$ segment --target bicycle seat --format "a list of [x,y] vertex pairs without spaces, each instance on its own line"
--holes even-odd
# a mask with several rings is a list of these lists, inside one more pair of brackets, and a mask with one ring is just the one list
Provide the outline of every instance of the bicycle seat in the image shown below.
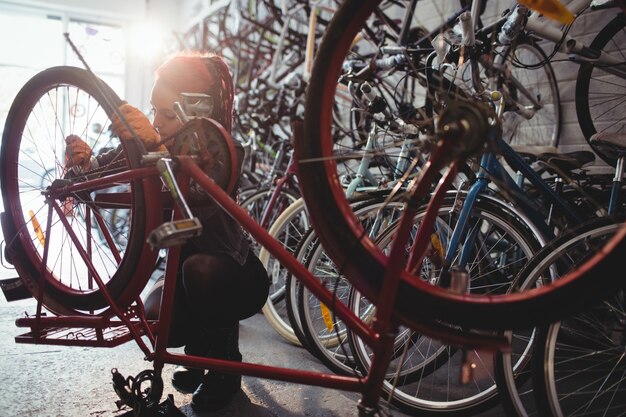
[[622,133],[600,132],[591,136],[589,143],[595,151],[608,157],[616,159],[626,155],[626,134]]
[[555,153],[549,152],[538,155],[538,159],[545,162],[563,172],[570,172],[574,170],[579,169],[586,165],[595,161],[595,154],[590,151],[573,151],[575,152],[559,153]]
[[511,148],[516,152],[524,156],[528,156],[537,157],[542,154],[547,153],[558,153],[558,149],[554,146],[534,145],[511,145]]

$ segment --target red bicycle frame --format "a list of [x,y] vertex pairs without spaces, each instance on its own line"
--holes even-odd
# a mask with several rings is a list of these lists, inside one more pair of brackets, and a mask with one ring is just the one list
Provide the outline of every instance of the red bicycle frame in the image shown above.
[[[41,300],[36,316],[16,320],[18,327],[31,327],[32,332],[16,338],[16,342],[95,346],[114,346],[134,339],[148,359],[153,361],[155,372],[160,375],[165,363],[216,370],[224,372],[306,384],[362,393],[361,407],[375,408],[382,391],[383,382],[393,350],[395,337],[401,318],[397,317],[393,308],[400,279],[399,269],[406,267],[399,259],[403,254],[407,236],[401,235],[394,244],[390,256],[389,266],[379,295],[375,302],[377,306],[375,319],[370,327],[343,303],[336,300],[331,292],[303,265],[276,240],[223,190],[199,168],[190,156],[177,157],[179,171],[177,182],[185,196],[190,179],[198,184],[228,213],[295,276],[325,305],[334,307],[336,315],[371,348],[374,354],[369,373],[364,376],[346,376],[252,363],[239,362],[168,352],[167,342],[169,337],[180,251],[180,245],[169,248],[159,318],[156,322],[146,320],[142,302],[137,296],[136,305],[126,308],[119,307],[101,280],[95,280],[117,318],[102,316],[69,316],[47,317],[41,315]],[[454,331],[448,327],[434,323],[412,323],[407,324],[419,332],[455,345],[493,350],[507,350],[509,343],[504,337],[484,336]],[[77,327],[92,329],[94,336],[83,340],[74,340],[50,337],[52,331],[67,327]],[[140,168],[109,177],[129,179],[143,178],[147,181],[158,182],[155,168]],[[441,165],[436,159],[445,152],[436,153],[422,174],[422,178],[429,178],[439,172]],[[105,178],[77,184],[70,192],[97,187],[106,188]],[[145,195],[151,202],[150,207],[164,206],[163,194]],[[418,187],[411,197],[416,200],[422,198],[429,192],[428,187]],[[435,194],[445,193],[447,184],[454,172],[453,168],[450,175],[442,177],[442,185]],[[174,205],[173,220],[182,218],[181,210]],[[147,335],[154,348],[149,348],[141,337]],[[419,262],[419,255],[413,254],[414,262]]]

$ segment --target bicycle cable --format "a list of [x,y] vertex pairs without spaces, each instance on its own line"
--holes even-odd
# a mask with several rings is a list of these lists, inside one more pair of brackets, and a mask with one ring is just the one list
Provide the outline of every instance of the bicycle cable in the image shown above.
[[[516,57],[514,51],[513,53],[512,62],[514,66],[518,68],[529,69],[537,69],[542,67],[551,62],[553,57],[559,52],[568,34],[572,27],[573,22],[569,24],[564,26],[563,34],[560,40],[556,42],[554,47],[551,53],[544,60],[539,62],[535,64],[524,64]],[[578,13],[577,17],[584,13],[590,6],[586,6]]]

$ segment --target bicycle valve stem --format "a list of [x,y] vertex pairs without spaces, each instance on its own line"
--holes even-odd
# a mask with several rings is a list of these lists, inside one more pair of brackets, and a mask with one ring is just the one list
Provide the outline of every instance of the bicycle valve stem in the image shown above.
[[469,274],[466,268],[456,266],[451,269],[451,278],[450,291],[451,291],[457,294],[465,294],[469,292]]
[[464,385],[469,383],[472,381],[474,372],[477,366],[475,362],[472,359],[473,355],[468,354],[468,350],[462,350],[462,360],[460,372],[460,383]]

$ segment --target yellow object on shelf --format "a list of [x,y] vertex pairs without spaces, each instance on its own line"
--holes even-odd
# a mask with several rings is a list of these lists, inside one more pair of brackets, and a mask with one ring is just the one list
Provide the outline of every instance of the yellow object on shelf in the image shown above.
[[574,19],[574,15],[558,0],[518,0],[519,3],[547,17],[555,20],[563,24],[571,24]]

